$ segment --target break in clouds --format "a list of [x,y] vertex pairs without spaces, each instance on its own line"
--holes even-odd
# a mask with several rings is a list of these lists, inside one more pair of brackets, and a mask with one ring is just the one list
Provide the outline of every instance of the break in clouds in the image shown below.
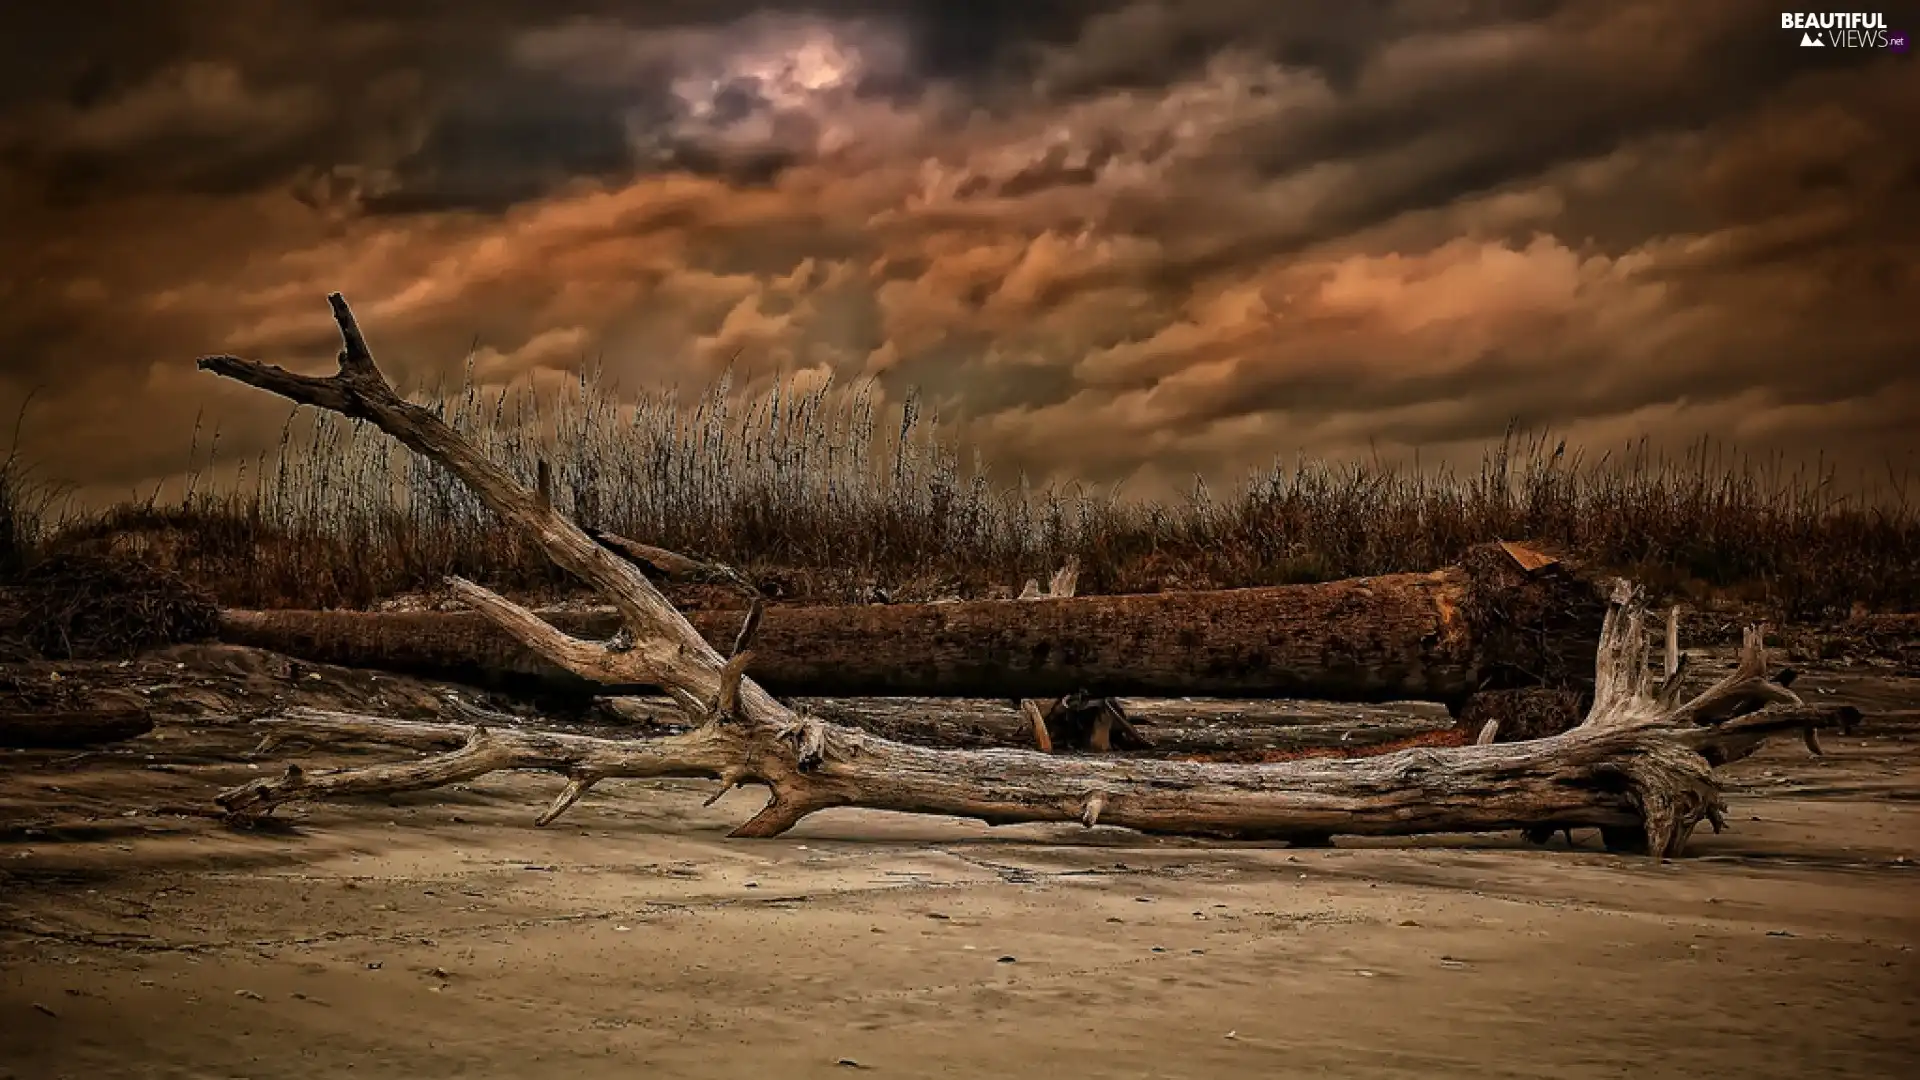
[[1911,315],[1920,297],[1919,99],[1911,55],[1800,48],[1773,13],[1736,0],[1271,3],[1252,0],[753,4],[474,2],[459,5],[181,0],[123,7],[110,22],[65,4],[28,7],[0,82],[0,408],[37,391],[21,437],[26,456],[104,498],[180,471],[196,414],[223,428],[223,451],[246,455],[275,439],[285,406],[192,370],[196,354],[230,351],[317,372],[335,347],[322,296],[345,291],[384,364],[414,385],[473,365],[493,385],[552,379],[595,364],[621,386],[704,385],[731,362],[738,382],[869,378],[894,399],[911,387],[1002,473],[1154,485],[1235,473],[1281,455],[1470,457],[1514,420],[1602,450],[1643,434],[1674,447],[1702,434],[1859,470],[1907,463],[1920,400]]

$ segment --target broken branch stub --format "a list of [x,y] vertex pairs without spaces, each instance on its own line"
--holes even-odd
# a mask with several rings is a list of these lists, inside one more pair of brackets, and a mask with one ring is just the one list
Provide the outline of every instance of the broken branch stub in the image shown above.
[[597,529],[585,529],[588,536],[626,558],[653,572],[665,581],[680,583],[729,585],[749,596],[758,598],[761,592],[743,573],[724,563],[697,560],[670,550],[643,543]]
[[[1048,703],[1032,698],[1019,699],[1015,705],[1030,721],[1035,746],[1041,753],[1052,753],[1057,745],[1084,749],[1104,754],[1114,748],[1116,728],[1119,746],[1128,749],[1149,749],[1153,744],[1132,725],[1118,699],[1110,697],[1091,698],[1081,689]],[[1051,577],[1047,591],[1042,594],[1036,580],[1030,579],[1018,601],[1071,599],[1076,594],[1079,569],[1078,558],[1070,556]]]
[[[219,803],[238,816],[262,814],[283,802],[435,787],[505,769],[544,769],[564,775],[568,784],[540,821],[551,821],[597,781],[625,777],[702,776],[769,787],[768,804],[732,835],[776,836],[816,810],[844,806],[969,817],[995,823],[1054,821],[1108,824],[1159,833],[1322,840],[1333,834],[1383,835],[1596,826],[1616,837],[1635,835],[1656,855],[1678,854],[1700,819],[1721,824],[1721,796],[1710,766],[1776,732],[1825,723],[1783,687],[1767,681],[1759,635],[1751,634],[1737,670],[1684,704],[1656,695],[1648,669],[1643,598],[1622,584],[1608,603],[1597,655],[1595,699],[1584,723],[1562,734],[1530,742],[1408,750],[1367,758],[1297,760],[1261,765],[1052,756],[1021,750],[943,751],[911,746],[825,723],[780,704],[744,673],[745,632],[731,658],[721,656],[639,571],[523,487],[427,410],[399,399],[375,367],[344,299],[329,297],[344,343],[338,374],[320,379],[229,356],[203,358],[200,367],[299,401],[367,420],[460,478],[507,524],[533,537],[555,562],[595,588],[620,610],[627,634],[613,642],[582,641],[470,581],[451,580],[454,591],[508,634],[564,669],[601,683],[661,685],[699,726],[683,734],[630,741],[476,726],[456,749],[415,761],[318,773],[297,769],[221,793]],[[363,718],[352,734],[407,745],[446,745],[445,727]],[[276,721],[275,733],[340,737],[341,720],[303,731],[297,718]],[[1109,738],[1125,713],[1102,710]]]

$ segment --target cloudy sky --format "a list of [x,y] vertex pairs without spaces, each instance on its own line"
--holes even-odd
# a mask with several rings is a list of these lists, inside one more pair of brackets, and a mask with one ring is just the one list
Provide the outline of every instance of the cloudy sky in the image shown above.
[[[8,418],[31,390],[22,450],[88,492],[118,494],[180,470],[197,412],[240,454],[270,443],[287,411],[273,400],[194,371],[195,355],[230,351],[316,372],[332,366],[325,292],[346,292],[384,365],[411,381],[458,370],[477,340],[480,376],[504,384],[599,364],[623,385],[704,384],[732,360],[742,380],[872,377],[895,398],[911,385],[999,469],[1099,481],[1232,473],[1282,453],[1458,455],[1518,420],[1603,449],[1641,433],[1676,444],[1707,433],[1747,447],[1876,468],[1890,458],[1910,463],[1920,411],[1920,57],[1799,46],[1774,9],[1746,0],[1058,0],[822,0],[811,5],[533,0],[68,0],[11,12],[0,81],[0,402]],[[1891,26],[1920,25],[1912,7],[1886,12]]]

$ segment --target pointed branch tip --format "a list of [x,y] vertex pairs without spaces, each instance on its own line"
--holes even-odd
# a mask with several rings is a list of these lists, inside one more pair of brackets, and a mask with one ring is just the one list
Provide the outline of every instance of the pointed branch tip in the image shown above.
[[1024,699],[1019,702],[1020,711],[1028,724],[1037,749],[1044,754],[1051,754],[1054,750],[1046,719],[1041,710],[1039,702],[1033,699]]
[[723,772],[719,779],[720,787],[702,803],[703,807],[711,807],[732,790],[742,784],[747,778],[747,773],[743,768],[733,767]]
[[339,366],[342,374],[379,376],[374,362],[353,314],[343,295],[338,292],[332,292],[327,297],[330,308],[341,335],[343,347],[338,357]]
[[747,651],[760,625],[764,612],[764,603],[761,597],[754,596],[742,626],[737,635],[730,653],[730,657],[738,657]]
[[544,827],[551,824],[578,802],[597,781],[599,777],[589,776],[571,778],[549,808],[537,817],[535,823],[537,827]]
[[720,684],[713,711],[716,718],[726,719],[735,716],[739,706],[741,685],[747,668],[755,655],[750,651],[738,653],[727,660],[720,673]]

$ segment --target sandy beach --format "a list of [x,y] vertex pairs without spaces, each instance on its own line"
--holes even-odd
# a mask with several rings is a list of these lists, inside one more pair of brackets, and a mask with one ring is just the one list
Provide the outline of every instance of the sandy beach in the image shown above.
[[[776,841],[726,840],[761,794],[745,789],[703,809],[710,785],[673,781],[608,784],[547,830],[530,822],[555,789],[551,777],[511,773],[436,793],[282,810],[276,825],[241,831],[204,814],[216,789],[278,765],[243,759],[253,740],[241,724],[200,717],[102,752],[14,751],[0,763],[0,1077],[749,1077],[1058,1075],[1079,1077],[1364,1076],[1904,1076],[1920,1056],[1920,737],[1913,681],[1810,676],[1804,686],[1879,713],[1868,734],[1828,738],[1823,758],[1786,739],[1732,768],[1731,830],[1700,833],[1686,858],[1669,863],[1605,854],[1591,833],[1539,849],[1508,835],[1341,842],[1331,849],[1150,839],[1114,829],[1021,827],[829,810]],[[310,761],[369,761],[398,752],[372,749]]]

